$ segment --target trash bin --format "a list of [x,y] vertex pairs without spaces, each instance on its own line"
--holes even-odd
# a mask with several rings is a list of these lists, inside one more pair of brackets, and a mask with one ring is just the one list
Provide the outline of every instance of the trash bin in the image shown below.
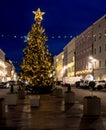
[[0,118],[5,118],[5,105],[4,98],[0,98]]

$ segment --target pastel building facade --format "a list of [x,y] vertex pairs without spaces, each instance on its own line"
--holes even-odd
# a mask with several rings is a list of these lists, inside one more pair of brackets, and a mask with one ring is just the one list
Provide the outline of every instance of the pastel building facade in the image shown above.
[[98,80],[105,79],[106,81],[106,15],[105,15],[102,17],[93,24],[93,59],[92,63],[93,61],[94,71],[94,76],[96,80]]
[[64,54],[64,63],[63,61],[64,65],[64,75],[62,76],[67,77],[71,77],[75,76],[75,38],[74,38],[63,48],[64,52],[63,50]]
[[64,53],[62,52],[58,55],[54,56],[54,61],[55,75],[55,80],[60,81],[62,81],[64,72],[64,67],[63,63],[64,59]]

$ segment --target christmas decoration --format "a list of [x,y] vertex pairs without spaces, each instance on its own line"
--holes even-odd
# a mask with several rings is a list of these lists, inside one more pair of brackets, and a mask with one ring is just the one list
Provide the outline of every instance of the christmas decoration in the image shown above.
[[26,48],[23,49],[24,56],[23,57],[23,61],[21,65],[20,66],[21,71],[20,72],[20,77],[21,81],[27,81],[28,85],[36,94],[37,91],[37,93],[45,91],[49,91],[47,90],[52,89],[53,83],[54,85],[53,73],[52,56],[48,49],[48,48],[45,44],[46,40],[47,42],[47,37],[45,33],[45,31],[41,25],[41,21],[43,20],[42,16],[44,13],[45,12],[41,12],[39,8],[35,13],[34,11],[32,12],[36,15],[35,16],[34,20],[35,18],[36,23],[32,25],[31,31],[28,34],[27,43]]

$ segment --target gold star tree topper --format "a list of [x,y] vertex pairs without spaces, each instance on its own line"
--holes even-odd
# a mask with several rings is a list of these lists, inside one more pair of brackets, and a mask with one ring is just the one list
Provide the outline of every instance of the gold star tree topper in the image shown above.
[[35,19],[34,17],[35,20],[39,19],[42,20],[43,19],[42,16],[46,13],[42,12],[41,11],[39,7],[37,11],[33,11],[34,15],[35,13]]

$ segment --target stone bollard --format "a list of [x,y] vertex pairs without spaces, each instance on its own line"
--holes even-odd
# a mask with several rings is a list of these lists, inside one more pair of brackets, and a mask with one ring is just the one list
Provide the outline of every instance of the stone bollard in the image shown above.
[[56,90],[56,97],[63,97],[63,88],[62,87],[58,87]]
[[101,99],[99,97],[93,96],[86,96],[85,98],[84,96],[83,103],[83,114],[86,116],[100,116],[101,112]]
[[0,118],[5,118],[5,105],[4,98],[0,98]]

